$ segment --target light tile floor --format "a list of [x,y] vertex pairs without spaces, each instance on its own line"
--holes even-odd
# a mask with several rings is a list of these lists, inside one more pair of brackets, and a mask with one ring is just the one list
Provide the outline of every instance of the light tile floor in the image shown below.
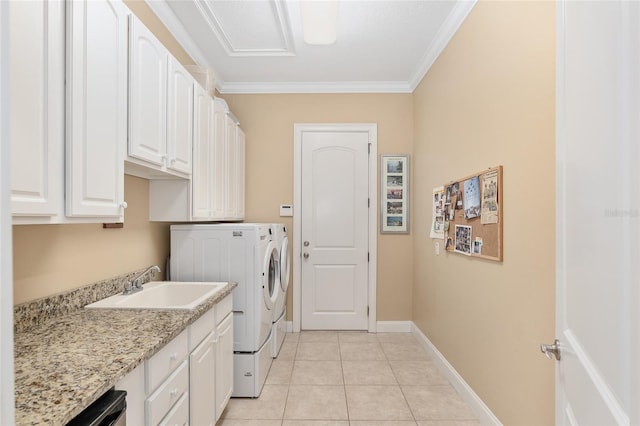
[[309,331],[288,334],[278,357],[273,362],[260,397],[256,399],[232,398],[219,422],[218,426],[458,426],[479,426],[478,422],[469,408],[437,368],[414,336],[409,333],[384,333]]

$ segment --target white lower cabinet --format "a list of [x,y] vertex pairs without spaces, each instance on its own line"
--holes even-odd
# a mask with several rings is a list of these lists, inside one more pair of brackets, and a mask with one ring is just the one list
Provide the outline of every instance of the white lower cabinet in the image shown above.
[[215,400],[216,383],[215,378],[216,350],[216,344],[215,333],[211,332],[205,339],[190,355],[190,383],[191,397],[189,403],[189,407],[191,415],[191,423],[195,425],[214,425],[216,417],[216,405],[211,402]]
[[216,417],[216,404],[214,404],[216,396],[216,364],[217,342],[215,330],[215,323],[211,317],[209,332],[205,337],[190,354],[190,391],[192,396],[189,403],[190,409],[190,420],[193,425],[215,425]]
[[145,402],[146,422],[149,425],[155,425],[159,424],[168,416],[171,409],[183,396],[188,397],[189,385],[189,363],[185,358],[173,373],[149,396]]
[[126,424],[133,425],[145,425],[145,415],[144,408],[146,396],[145,387],[145,365],[142,363],[136,367],[133,371],[129,372],[125,377],[116,384],[115,389],[127,391],[126,399],[127,403],[126,420]]
[[215,399],[216,405],[216,420],[219,419],[230,398],[233,391],[233,315],[230,311],[223,320],[216,327],[217,338],[216,369],[216,386]]
[[189,397],[186,392],[173,407],[167,415],[159,424],[161,426],[187,426],[190,424],[197,426],[197,423],[190,423],[189,412]]
[[149,359],[132,371],[116,385],[116,390],[127,390],[127,424],[152,426],[159,425],[215,425],[227,404],[233,390],[233,333],[232,296],[228,295]]

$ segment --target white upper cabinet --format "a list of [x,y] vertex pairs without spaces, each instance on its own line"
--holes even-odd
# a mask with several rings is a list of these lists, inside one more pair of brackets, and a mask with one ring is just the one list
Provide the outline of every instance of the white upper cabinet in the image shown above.
[[194,79],[182,65],[170,55],[169,59],[167,113],[167,148],[168,168],[175,171],[190,175],[192,170],[193,113]]
[[245,193],[244,185],[245,159],[245,135],[232,116],[227,115],[226,120],[225,159],[226,176],[225,187],[225,198],[224,217],[228,220],[240,220],[244,218]]
[[236,127],[236,163],[235,178],[236,180],[235,189],[237,193],[236,197],[237,211],[236,219],[244,219],[245,215],[245,151],[246,139],[245,134],[240,127]]
[[[194,79],[140,20],[132,16],[130,20],[129,109],[129,130],[128,161],[182,177],[188,177],[192,171],[193,101]],[[131,168],[144,177],[154,177],[152,172]]]
[[150,221],[235,221],[244,219],[244,205],[245,137],[236,120],[232,117],[224,100],[217,98],[213,99],[202,87],[196,84],[194,99],[193,154],[193,172],[190,181],[170,179],[152,179],[150,185]]
[[127,137],[127,8],[119,1],[99,0],[67,1],[67,84],[66,185],[66,198],[67,216],[78,217],[108,217],[117,221],[122,220],[124,201],[124,153]]
[[130,16],[130,34],[129,93],[129,104],[130,130],[128,152],[129,156],[144,160],[162,167],[166,166],[166,125],[168,54],[166,49],[144,25],[137,18]]
[[226,171],[225,192],[224,215],[226,218],[233,219],[237,218],[237,205],[238,195],[236,187],[237,179],[236,172],[236,168],[237,135],[236,130],[238,126],[231,117],[227,116],[225,122],[226,131],[225,146],[225,165]]
[[12,162],[12,212],[14,216],[55,216],[63,211],[64,177],[64,35],[64,3],[40,1],[11,2],[9,22],[10,30],[10,81],[11,103],[10,107]]
[[213,128],[212,124],[214,115],[213,112],[214,102],[205,90],[197,86],[195,92],[194,135],[193,156],[194,160],[193,164],[192,185],[192,205],[191,218],[185,219],[196,219],[207,220],[211,218],[212,214],[212,169],[211,165],[212,159],[212,152]]
[[212,166],[213,170],[212,180],[213,202],[212,219],[225,219],[225,203],[226,193],[225,189],[226,181],[226,127],[227,113],[226,104],[220,99],[215,99],[214,104],[214,115],[213,162]]

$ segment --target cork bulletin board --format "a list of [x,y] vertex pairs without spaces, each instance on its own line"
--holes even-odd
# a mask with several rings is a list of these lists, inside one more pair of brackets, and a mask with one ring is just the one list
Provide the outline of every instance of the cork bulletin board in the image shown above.
[[497,166],[469,176],[451,182],[443,187],[443,207],[444,223],[443,227],[446,250],[451,252],[496,261],[503,261],[503,243],[502,232],[503,228],[502,195],[502,166]]

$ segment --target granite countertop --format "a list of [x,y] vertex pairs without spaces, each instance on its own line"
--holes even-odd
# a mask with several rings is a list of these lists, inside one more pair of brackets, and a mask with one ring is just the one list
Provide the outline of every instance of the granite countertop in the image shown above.
[[14,339],[16,425],[64,425],[146,359],[150,357],[208,310],[225,297],[236,287],[237,283],[229,283],[193,311],[175,310],[135,310],[81,309],[51,319],[30,329],[16,332]]

